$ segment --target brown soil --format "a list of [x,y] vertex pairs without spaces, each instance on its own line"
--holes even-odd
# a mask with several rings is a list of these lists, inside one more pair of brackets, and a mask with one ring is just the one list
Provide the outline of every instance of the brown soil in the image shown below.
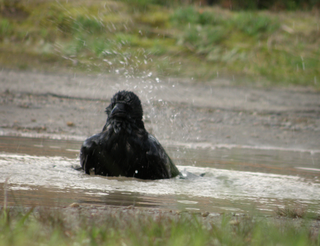
[[192,143],[228,144],[316,150],[320,150],[320,93],[311,89],[297,88],[258,88],[231,86],[229,82],[224,80],[216,80],[203,83],[195,83],[189,80],[168,78],[161,80],[152,77],[140,78],[125,78],[125,76],[105,74],[91,76],[87,75],[64,73],[58,74],[27,71],[21,71],[1,70],[0,75],[0,135],[18,135],[56,137],[84,139],[89,136],[100,131],[105,123],[106,116],[104,111],[114,93],[124,89],[131,90],[137,93],[143,103],[146,128],[156,136],[160,141]]

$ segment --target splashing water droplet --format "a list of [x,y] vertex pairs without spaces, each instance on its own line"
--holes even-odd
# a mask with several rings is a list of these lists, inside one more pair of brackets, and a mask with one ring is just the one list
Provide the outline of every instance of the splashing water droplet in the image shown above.
[[107,64],[112,65],[112,62],[106,59],[103,59],[103,61],[109,63]]

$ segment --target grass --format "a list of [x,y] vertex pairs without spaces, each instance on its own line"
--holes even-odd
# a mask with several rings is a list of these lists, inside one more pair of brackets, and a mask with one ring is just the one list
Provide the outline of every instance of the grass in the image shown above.
[[314,226],[311,221],[303,220],[294,222],[290,220],[280,220],[242,216],[223,215],[219,217],[210,218],[190,213],[179,214],[172,212],[140,210],[133,208],[92,208],[85,207],[53,208],[53,209],[39,207],[30,209],[9,208],[0,210],[0,246],[29,245],[190,245],[194,246],[199,245],[292,245],[320,245],[319,228]]
[[60,1],[18,0],[14,1],[2,0],[0,6],[0,67],[30,69],[35,67],[41,69],[61,68],[87,72],[130,72],[133,76],[149,70],[158,76],[170,76],[191,77],[199,81],[210,80],[221,76],[239,83],[244,80],[253,84],[284,85],[299,85],[320,88],[320,43],[319,16],[310,12],[290,12],[274,13],[266,11],[241,11],[235,12],[215,7],[180,6],[168,4],[158,5],[158,0],[112,1],[90,1],[78,0]]

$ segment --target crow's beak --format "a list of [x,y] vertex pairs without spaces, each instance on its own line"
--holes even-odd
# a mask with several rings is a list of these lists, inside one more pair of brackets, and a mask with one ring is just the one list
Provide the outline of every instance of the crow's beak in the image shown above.
[[113,108],[110,115],[112,117],[120,117],[125,118],[128,114],[128,113],[125,108],[125,104],[121,103],[117,103]]

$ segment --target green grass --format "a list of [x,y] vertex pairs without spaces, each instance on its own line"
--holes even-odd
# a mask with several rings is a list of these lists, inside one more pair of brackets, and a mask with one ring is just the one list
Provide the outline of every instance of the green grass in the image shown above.
[[31,209],[25,209],[13,208],[0,210],[0,246],[31,245],[158,245],[190,245],[194,246],[213,245],[274,245],[305,246],[320,245],[319,228],[313,226],[312,221],[306,220],[294,221],[290,219],[280,219],[224,215],[212,218],[189,213],[178,214],[173,212],[155,211],[146,211],[137,209],[119,208],[66,208],[52,209],[39,207]]
[[12,33],[12,29],[13,29],[10,23],[7,19],[2,19],[4,20],[0,20],[0,34],[2,37],[10,35]]
[[[2,0],[0,14],[0,67],[29,69],[40,63],[39,69],[58,68],[60,63],[62,69],[70,69],[87,72],[111,72],[117,70],[138,74],[147,70],[159,76],[169,76],[192,77],[199,82],[220,77],[232,78],[236,83],[243,81],[253,84],[257,82],[269,85],[298,85],[320,88],[320,37],[318,16],[309,12],[285,12],[279,13],[251,11],[234,12],[216,7],[177,6],[177,4],[160,4],[158,0],[112,1],[86,1],[82,0],[56,1],[19,0],[15,1]],[[20,55],[26,59],[19,59]],[[47,64],[42,64],[45,59]]]

